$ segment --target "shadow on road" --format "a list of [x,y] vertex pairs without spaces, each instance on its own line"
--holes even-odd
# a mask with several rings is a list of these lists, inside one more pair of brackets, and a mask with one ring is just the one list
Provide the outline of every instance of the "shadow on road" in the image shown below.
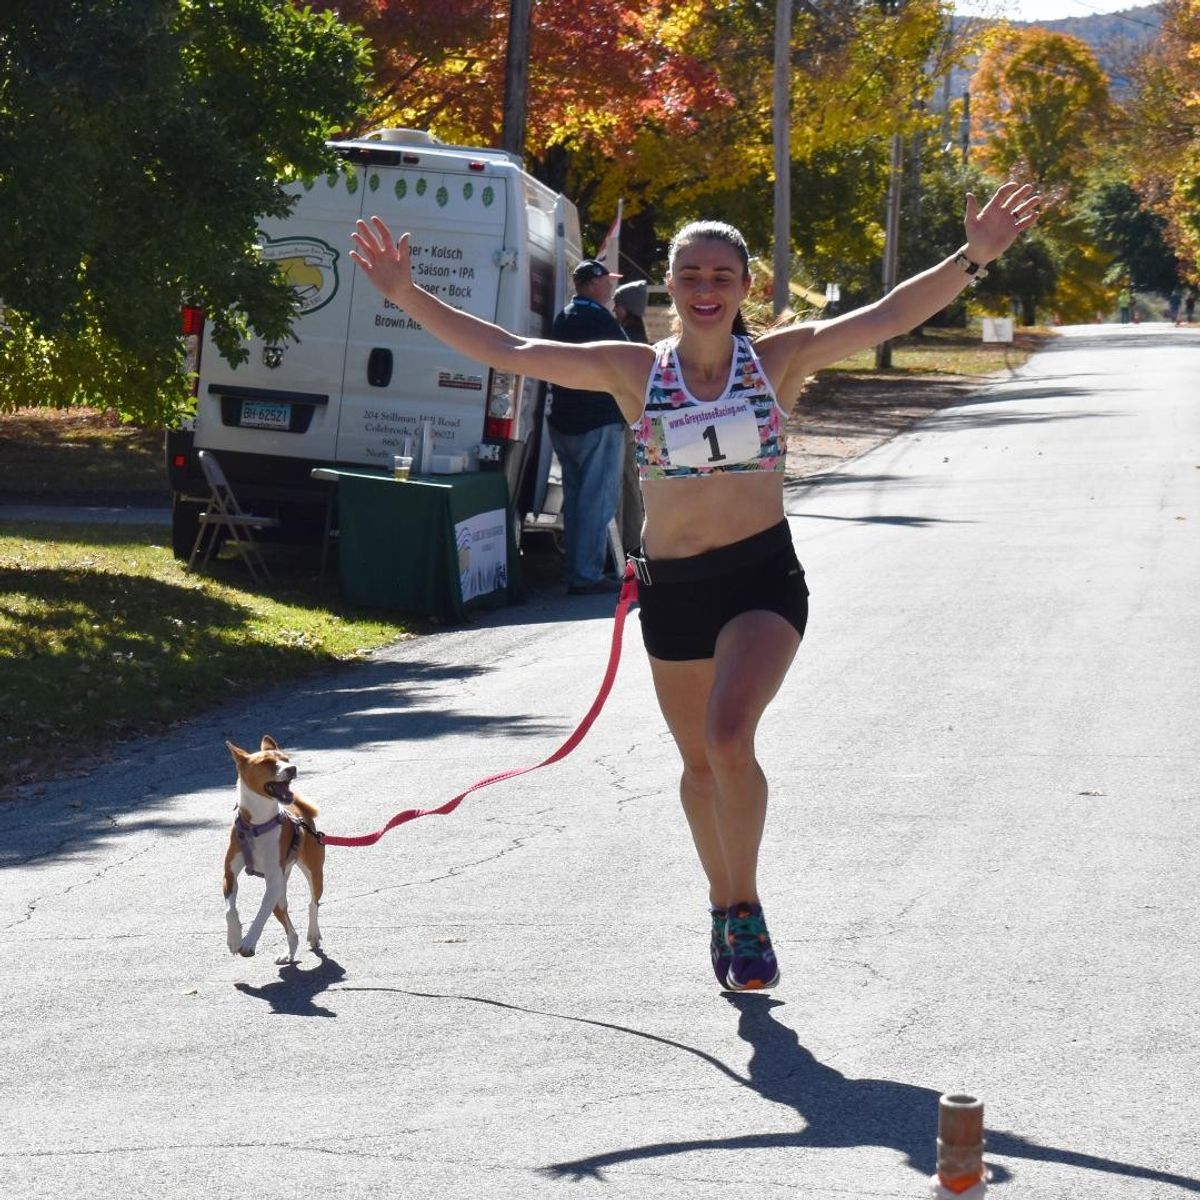
[[800,514],[789,514],[801,517],[806,520],[820,520],[871,525],[886,525],[910,528],[923,528],[946,525],[975,523],[974,521],[945,518],[881,514],[866,514],[849,516],[819,513],[807,511]]
[[1103,412],[1084,410],[1053,412],[995,411],[995,403],[1050,398],[1065,394],[1048,389],[1039,389],[1026,392],[1007,393],[991,397],[991,406],[988,411],[977,411],[968,405],[929,417],[921,427],[924,432],[952,432],[969,429],[1007,428],[1026,425],[1040,425],[1056,422],[1108,419],[1127,415],[1113,410]]
[[[470,1002],[510,1011],[598,1027],[682,1051],[707,1063],[722,1075],[768,1101],[794,1109],[800,1125],[795,1132],[729,1133],[722,1137],[684,1138],[616,1149],[580,1159],[549,1164],[541,1172],[558,1179],[603,1179],[606,1168],[707,1150],[883,1147],[901,1155],[906,1165],[925,1178],[934,1174],[939,1091],[889,1080],[849,1078],[821,1062],[802,1045],[796,1032],[776,1019],[775,1013],[785,1002],[763,994],[728,994],[723,997],[737,1011],[738,1035],[752,1048],[745,1076],[705,1051],[687,1044],[612,1023],[514,1005],[481,997],[379,988],[422,999]],[[1040,1144],[1013,1133],[988,1130],[988,1155],[1056,1163],[1089,1171],[1174,1185],[1186,1191],[1200,1192],[1200,1180],[1105,1157]],[[1012,1177],[989,1157],[994,1182],[1001,1183]]]
[[[622,1163],[662,1158],[702,1150],[883,1147],[901,1154],[907,1165],[926,1178],[935,1172],[935,1142],[939,1093],[932,1089],[886,1080],[849,1078],[820,1062],[802,1044],[794,1031],[774,1018],[774,1011],[784,1003],[767,995],[725,995],[725,999],[738,1011],[738,1034],[753,1049],[745,1079],[718,1063],[719,1069],[768,1101],[794,1109],[804,1126],[793,1133],[733,1134],[718,1138],[683,1139],[615,1150],[581,1159],[553,1164],[544,1170],[553,1176],[576,1179],[601,1178],[604,1169]],[[1047,1147],[1012,1133],[988,1130],[988,1154],[1058,1163],[1080,1169],[1171,1184],[1187,1190],[1200,1192],[1200,1180],[1063,1148]],[[1010,1174],[989,1160],[995,1182],[1004,1182]]]
[[[153,780],[151,792],[131,790],[104,798],[94,797],[85,783],[66,806],[51,796],[33,799],[25,811],[38,815],[10,823],[0,854],[0,869],[26,866],[35,861],[84,853],[97,843],[151,831],[166,836],[181,836],[209,824],[209,818],[185,819],[169,807],[176,795],[212,791],[211,821],[231,820],[235,775],[222,739],[255,745],[265,731],[298,757],[301,790],[315,799],[335,789],[318,775],[308,773],[303,756],[314,751],[355,750],[400,741],[416,745],[437,739],[464,735],[501,740],[514,766],[531,756],[519,743],[532,740],[539,744],[533,755],[548,753],[575,727],[574,715],[555,721],[520,711],[487,714],[471,711],[461,683],[493,669],[482,665],[448,666],[418,659],[395,661],[380,659],[340,667],[302,680],[309,719],[280,722],[272,711],[279,697],[269,692],[238,717],[238,728],[229,728],[228,716],[216,715],[210,754],[197,769],[193,764],[204,752],[188,745],[189,766],[177,793],[171,784],[171,764]],[[323,829],[353,819],[353,794],[327,806],[321,799]],[[441,801],[423,796],[421,804]]]
[[318,949],[316,954],[321,963],[316,969],[305,970],[297,963],[284,964],[280,970],[280,977],[277,981],[259,986],[239,982],[235,984],[237,990],[247,996],[268,1002],[273,1014],[306,1017],[336,1018],[336,1011],[315,1004],[315,998],[346,977],[346,970],[336,961]]

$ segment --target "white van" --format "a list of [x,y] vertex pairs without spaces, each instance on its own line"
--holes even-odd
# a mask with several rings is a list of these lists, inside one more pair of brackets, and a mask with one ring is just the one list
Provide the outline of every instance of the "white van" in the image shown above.
[[544,384],[491,370],[443,346],[377,292],[348,258],[355,220],[378,213],[396,230],[411,232],[415,279],[448,303],[521,334],[548,336],[555,313],[569,298],[571,268],[581,258],[578,216],[573,204],[524,172],[518,159],[503,151],[445,145],[420,130],[381,130],[356,140],[330,144],[342,160],[338,170],[313,182],[287,186],[298,200],[288,217],[261,224],[261,254],[280,265],[301,298],[294,342],[249,344],[249,361],[233,368],[204,334],[198,334],[197,407],[192,429],[171,430],[167,438],[167,467],[175,499],[174,546],[180,556],[190,551],[205,490],[193,451],[213,450],[237,492],[260,510],[272,504],[287,524],[300,525],[326,497],[309,476],[314,465],[358,465],[385,468],[424,427],[443,470],[503,469],[517,513],[540,512],[551,453],[544,431]]

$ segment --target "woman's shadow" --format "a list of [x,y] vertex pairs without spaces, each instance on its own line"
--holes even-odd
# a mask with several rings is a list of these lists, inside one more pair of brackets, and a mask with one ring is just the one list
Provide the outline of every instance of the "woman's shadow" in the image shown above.
[[[724,1073],[769,1101],[794,1109],[803,1126],[794,1132],[748,1133],[722,1137],[652,1143],[554,1164],[545,1169],[554,1176],[577,1179],[601,1177],[606,1167],[704,1150],[883,1147],[899,1153],[907,1165],[927,1178],[936,1171],[935,1146],[939,1093],[931,1089],[886,1080],[849,1078],[818,1061],[800,1042],[796,1033],[775,1019],[774,1012],[784,1002],[762,994],[728,994],[724,997],[739,1011],[738,1034],[753,1048],[745,1079],[718,1063]],[[1037,1160],[1174,1185],[1185,1190],[1200,1192],[1200,1180],[1071,1150],[1042,1146],[1016,1134],[987,1130],[988,1155]],[[994,1183],[1009,1177],[989,1158]]]

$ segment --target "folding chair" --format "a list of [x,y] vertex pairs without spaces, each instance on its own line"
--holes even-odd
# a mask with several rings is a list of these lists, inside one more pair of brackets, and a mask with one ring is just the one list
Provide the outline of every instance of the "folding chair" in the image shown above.
[[215,548],[222,528],[240,552],[255,583],[262,577],[270,581],[270,574],[253,532],[280,525],[278,518],[257,516],[243,511],[215,456],[210,451],[200,450],[197,456],[211,491],[206,509],[200,516],[200,525],[187,566],[190,572],[202,548],[204,553],[198,569],[204,570]]

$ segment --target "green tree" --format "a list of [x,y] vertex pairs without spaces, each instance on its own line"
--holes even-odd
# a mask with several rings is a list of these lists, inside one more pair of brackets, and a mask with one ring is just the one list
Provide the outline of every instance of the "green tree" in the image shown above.
[[1102,175],[1089,186],[1084,203],[1084,213],[1098,245],[1115,257],[1115,274],[1130,279],[1137,290],[1168,294],[1179,285],[1179,260],[1165,238],[1168,223],[1165,217],[1149,209],[1131,183],[1115,173]]
[[1037,324],[1039,310],[1050,304],[1054,297],[1059,278],[1052,248],[1038,228],[1024,234],[999,260],[989,266],[987,277],[979,282],[971,299],[978,300],[985,309],[996,313],[1007,312],[1015,307],[1020,324],[1029,326]]
[[[947,149],[933,137],[922,138],[919,159],[912,148],[908,153],[913,165],[908,178],[901,208],[898,273],[903,278],[928,268],[958,249],[965,240],[964,220],[967,192],[973,192],[982,202],[995,187],[977,167],[963,163],[956,147]],[[932,325],[964,325],[968,303],[976,294],[971,288],[928,323]]]
[[206,308],[220,352],[236,361],[247,328],[276,339],[286,335],[294,308],[293,293],[275,269],[257,256],[255,232],[259,218],[288,211],[280,180],[319,173],[331,164],[324,139],[352,121],[363,99],[365,54],[360,38],[334,16],[296,8],[285,0],[8,0],[0,11],[0,297],[6,306],[0,338],[0,405],[103,403],[145,423],[166,421],[187,401],[179,334],[179,309],[185,299]]

